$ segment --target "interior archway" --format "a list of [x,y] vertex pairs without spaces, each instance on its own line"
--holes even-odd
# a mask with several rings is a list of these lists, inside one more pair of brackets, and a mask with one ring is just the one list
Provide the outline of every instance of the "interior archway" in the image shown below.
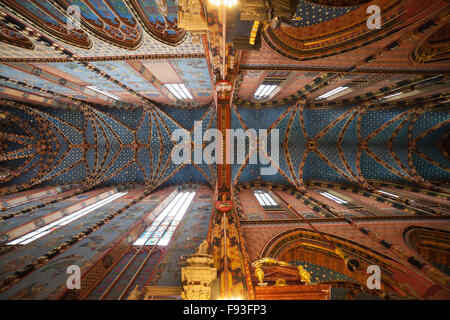
[[[397,288],[393,288],[391,278],[392,274],[389,265],[391,263],[390,258],[374,250],[340,237],[327,234],[326,236],[330,243],[327,243],[317,232],[302,228],[297,228],[279,234],[266,244],[261,253],[261,257],[271,257],[295,265],[301,265],[311,274],[311,281],[321,284],[332,284],[332,299],[377,299],[392,295],[397,295]],[[369,290],[366,285],[368,275],[365,269],[370,265],[379,265],[381,272],[381,290]],[[352,272],[348,270],[345,263],[334,251],[330,244],[340,248],[347,254],[360,260],[360,266],[356,271]]]
[[409,247],[415,251],[424,259],[432,264],[441,271],[450,276],[450,232],[441,230],[423,227],[412,226],[404,230],[403,234],[405,241]]

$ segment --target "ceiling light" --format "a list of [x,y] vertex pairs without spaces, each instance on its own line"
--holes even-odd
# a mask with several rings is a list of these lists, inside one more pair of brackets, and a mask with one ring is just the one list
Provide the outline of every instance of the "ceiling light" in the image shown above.
[[327,98],[332,96],[344,90],[348,89],[348,87],[344,87],[346,86],[342,87],[339,87],[332,90],[322,95],[315,99],[315,100],[319,100]]
[[274,90],[277,86],[275,85],[267,85],[261,84],[263,85],[260,85],[255,93],[253,98],[258,100],[263,99],[269,96]]
[[85,87],[88,88],[99,93],[107,96],[116,100],[121,100],[121,98],[115,95],[102,90],[94,86],[89,86]]
[[192,96],[183,83],[179,84],[165,84],[165,85],[169,90],[177,99],[182,100],[192,100],[193,98]]
[[218,6],[225,5],[223,6],[231,7],[237,4],[237,0],[210,0],[210,3],[215,5]]

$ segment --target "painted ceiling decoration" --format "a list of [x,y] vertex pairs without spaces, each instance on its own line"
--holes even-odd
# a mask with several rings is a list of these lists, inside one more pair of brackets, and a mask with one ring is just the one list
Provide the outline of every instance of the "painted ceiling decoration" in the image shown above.
[[68,18],[48,2],[43,0],[25,1],[8,0],[2,2],[1,6],[18,15],[35,27],[46,32],[60,40],[82,48],[89,48],[92,46],[92,42],[87,33],[83,30],[78,30],[74,29],[68,30],[67,27]]
[[[302,89],[278,99],[279,95],[277,95],[271,100],[264,102],[258,102],[254,100],[246,100],[243,96],[248,94],[248,90],[241,87],[242,80],[237,81],[236,86],[235,102],[241,106],[258,109],[259,108],[266,108],[302,100],[305,100],[305,105],[313,107],[340,106],[345,106],[356,103],[360,104],[365,103],[371,100],[378,99],[374,104],[381,105],[389,105],[394,103],[382,100],[383,97],[388,95],[393,92],[411,92],[441,83],[446,77],[442,75],[406,77],[400,81],[394,82],[388,86],[377,87],[390,82],[396,78],[395,76],[385,75],[379,75],[364,77],[355,81],[348,81],[352,78],[343,74],[329,73],[324,73],[319,76],[319,73],[310,73],[301,77],[308,82]],[[330,101],[321,102],[307,97],[319,96],[325,90],[329,90],[328,86],[334,82],[333,86],[341,85],[347,87],[344,95],[370,87],[372,90],[366,93],[342,99],[334,99]],[[423,97],[419,98],[406,100],[403,102],[413,104],[424,100],[428,97]],[[375,90],[373,86],[377,86]],[[243,76],[248,78],[248,75]]]
[[299,1],[296,9],[292,19],[292,24],[296,27],[304,27],[313,25],[331,20],[343,15],[347,14],[352,11],[358,8],[358,6],[332,7],[328,5],[314,4],[307,1]]
[[[399,0],[379,0],[384,15],[382,31],[367,31],[364,1],[340,1],[332,5],[326,1],[291,1],[292,7],[277,10],[287,17],[291,14],[291,21],[275,29],[263,19],[260,28],[262,40],[260,50],[236,50],[222,32],[223,17],[218,9],[207,4],[198,11],[208,29],[192,32],[177,28],[180,6],[173,0],[143,1],[134,0],[100,1],[35,0],[25,3],[9,0],[2,5],[1,40],[36,52],[36,57],[19,59],[4,57],[0,66],[0,98],[14,124],[22,119],[33,129],[33,142],[23,140],[28,134],[19,128],[1,133],[3,138],[2,150],[6,150],[5,167],[21,169],[9,170],[5,182],[9,184],[58,184],[84,181],[99,186],[127,183],[143,184],[151,189],[170,184],[187,181],[201,182],[214,186],[218,177],[215,167],[207,165],[184,165],[176,167],[169,160],[173,144],[169,134],[178,127],[192,132],[194,120],[204,119],[204,130],[218,126],[216,109],[210,106],[215,101],[214,82],[220,77],[244,66],[233,80],[234,92],[230,122],[232,128],[280,129],[280,161],[275,175],[262,177],[259,173],[260,166],[251,164],[232,165],[230,177],[234,185],[261,180],[303,188],[305,182],[326,181],[371,188],[373,181],[386,181],[435,188],[434,184],[449,178],[449,160],[444,148],[448,143],[448,109],[443,107],[448,99],[448,72],[435,65],[446,61],[448,8],[444,6],[424,20],[413,13],[407,2]],[[377,73],[365,70],[385,56],[397,53],[396,48],[408,45],[407,57],[432,56],[429,61],[420,62],[432,67],[398,72],[394,66],[387,72],[381,67]],[[81,6],[82,30],[76,30],[79,38],[70,36],[65,28],[67,20],[65,11],[69,5]],[[260,84],[276,79],[280,89],[265,100],[257,101],[252,97]],[[187,46],[185,53],[158,53],[158,46],[184,47],[188,38],[200,40],[202,51]],[[354,59],[330,60],[323,66],[318,61],[373,44],[372,50],[363,50]],[[189,101],[178,99],[166,86],[171,84],[184,84],[193,98]],[[148,34],[157,40],[145,59],[133,54],[141,49]],[[88,51],[100,40],[129,53],[121,56],[107,46],[98,51]],[[321,95],[340,87],[347,88],[331,99],[318,99]],[[400,102],[385,98],[398,93],[405,95]],[[425,124],[422,114],[428,114],[433,120]],[[51,150],[45,161],[40,150]],[[30,25],[39,31],[24,29],[21,25]],[[80,49],[86,50],[82,56],[72,52]],[[419,44],[416,40],[425,35],[427,39]],[[240,14],[251,18],[251,11]],[[43,44],[52,54],[40,49]],[[266,159],[273,160],[268,152]]]
[[[422,76],[417,76],[405,79],[388,86],[381,87],[376,89],[372,88],[370,92],[349,98],[339,99],[335,99],[332,101],[310,103],[316,107],[325,106],[343,106],[354,103],[363,103],[375,99],[380,99],[383,97],[388,95],[393,92],[399,92],[400,89],[405,93],[415,90],[422,87],[426,87],[438,83],[446,77],[439,75],[426,75]],[[376,83],[382,84],[387,77],[380,77],[374,81],[360,82],[351,82],[344,84],[348,88],[346,93],[362,89],[367,86],[372,86]],[[379,104],[374,102],[373,104]]]
[[[36,40],[51,46],[54,50],[74,62],[69,68],[72,70],[77,70],[79,75],[83,78],[91,78],[84,73],[88,73],[93,72],[97,78],[104,78],[100,81],[108,85],[114,84],[112,88],[120,89],[119,87],[124,90],[139,102],[147,104],[152,104],[152,100],[147,96],[158,96],[158,92],[152,91],[153,86],[159,88],[162,94],[174,101],[174,96],[169,93],[165,86],[148,71],[142,65],[130,64],[130,70],[123,72],[127,65],[123,65],[122,71],[118,70],[120,63],[112,65],[108,65],[108,63],[97,63],[103,68],[109,69],[109,73],[102,70],[93,63],[85,62],[80,61],[79,57],[51,40],[43,37],[37,32],[28,28],[25,33],[31,36]],[[190,82],[196,89],[199,85],[203,89],[199,96],[207,96],[210,102],[209,81],[199,79],[202,75],[208,77],[209,73],[205,73],[200,70],[195,70],[195,72],[189,73],[195,80]],[[121,81],[124,80],[129,81],[129,74],[139,77],[133,67],[138,68],[138,72],[143,73],[141,77],[145,78],[144,72],[146,73],[148,81],[152,82],[155,86],[142,81],[142,79],[137,81],[131,81],[129,85]],[[21,22],[13,18],[2,12],[2,17],[4,21],[20,29],[23,29]],[[86,88],[93,90],[116,100],[121,100],[121,98],[92,86],[87,86]],[[189,62],[188,65],[198,69],[207,69],[206,65],[199,61],[195,63]],[[151,92],[141,92],[136,86],[141,87],[142,83],[143,89]],[[67,79],[60,79],[60,84],[67,84]],[[186,104],[186,102],[176,99],[181,104]],[[181,80],[178,79],[177,84]],[[84,91],[84,86],[81,91]],[[80,79],[77,81],[84,81]]]
[[206,40],[209,48],[210,48],[210,57],[209,57],[212,68],[212,72],[216,78],[223,78],[223,68],[225,58],[223,53],[227,46],[224,47],[223,39],[224,35],[222,29],[223,31],[223,18],[218,9],[210,7],[207,13],[208,36]]
[[[88,108],[82,111],[73,109],[34,108],[18,103],[7,103],[11,107],[6,107],[2,114],[9,119],[8,124],[3,125],[0,133],[3,151],[0,160],[6,168],[16,168],[1,178],[1,182],[10,185],[56,185],[70,183],[77,183],[96,186],[118,185],[128,183],[142,184],[150,189],[183,181],[195,182],[209,184],[212,188],[215,184],[215,169],[213,165],[174,164],[171,159],[171,154],[174,144],[171,139],[171,133],[177,129],[185,129],[192,133],[194,121],[204,120],[203,130],[210,129],[216,119],[214,107],[206,107],[173,119],[169,114],[177,112],[167,108],[163,111],[157,108],[123,110],[104,107]],[[191,118],[193,114],[199,118]]]
[[107,1],[79,0],[61,0],[54,2],[55,6],[59,6],[65,13],[70,5],[77,6],[80,10],[82,23],[100,38],[105,40],[118,46],[133,50],[140,46],[142,42],[142,30],[128,8],[122,0]]
[[[329,84],[339,83],[347,89],[340,94],[341,96],[357,90],[360,92],[365,87],[369,87],[377,83],[383,84],[383,80],[390,78],[387,74],[373,76],[367,80],[356,74],[352,75],[351,73],[359,72],[378,57],[380,57],[401,45],[404,40],[413,38],[422,33],[424,29],[424,24],[419,27],[411,30],[403,34],[403,36],[385,47],[378,48],[378,52],[369,56],[350,67],[343,73],[324,73],[319,77],[314,78],[318,73],[309,72],[305,74],[307,77],[302,76],[303,87],[296,92],[292,92],[289,96],[285,94],[280,100],[280,95],[276,95],[270,101],[258,102],[252,99],[249,101],[248,89],[256,90],[255,87],[241,88],[242,84],[242,78],[257,78],[259,82],[264,77],[270,76],[267,72],[261,71],[256,71],[255,76],[249,76],[252,71],[247,71],[246,74],[241,73],[236,83],[235,100],[238,104],[257,108],[278,105],[285,103],[298,101],[309,96],[318,97],[323,88],[328,88]],[[374,100],[377,94],[381,96],[388,95],[390,91],[399,90],[401,87],[404,92],[419,92],[415,87],[422,86],[421,82],[426,86],[430,84],[427,78],[412,78],[405,81],[400,81],[389,86],[380,88],[374,92],[373,89],[367,93],[365,99],[363,94],[349,99],[329,101],[322,103],[310,100],[306,102],[309,105],[344,105],[354,103],[360,103],[365,100]],[[437,22],[427,23],[431,29],[436,29],[445,22],[445,14],[435,18]],[[428,78],[438,82],[441,76]],[[295,74],[291,74],[289,79],[295,79]],[[311,94],[319,91],[318,95]],[[343,84],[342,80],[348,80]],[[305,78],[308,82],[303,82]],[[310,74],[314,75],[311,78]],[[354,79],[355,77],[361,79]],[[241,96],[245,97],[243,100]]]
[[[255,181],[266,181],[275,183],[293,185],[300,188],[308,181],[329,181],[346,184],[359,185],[370,188],[368,182],[380,180],[403,184],[415,184],[433,188],[427,181],[447,181],[450,177],[450,160],[439,151],[438,145],[450,128],[449,109],[444,106],[428,109],[419,107],[395,108],[365,108],[361,107],[319,108],[305,108],[300,105],[286,106],[258,110],[237,107],[233,109],[232,128],[261,128],[278,129],[280,137],[280,152],[278,161],[269,153],[269,159],[278,171],[275,175],[260,175],[260,169],[263,165],[249,164],[247,157],[245,164],[232,164],[233,185]],[[247,145],[246,154],[250,154],[251,150]]]
[[[439,83],[442,79],[443,75],[409,77],[401,78],[395,75],[398,71],[386,70],[394,75],[382,74],[378,74],[363,76],[356,74],[360,73],[377,58],[389,53],[411,39],[417,38],[427,30],[428,32],[437,30],[446,23],[448,11],[444,10],[426,23],[404,32],[402,36],[388,45],[382,47],[378,47],[376,52],[364,58],[360,57],[358,62],[337,73],[321,73],[313,72],[300,73],[303,86],[300,90],[286,94],[281,97],[277,94],[271,100],[260,102],[253,99],[247,94],[249,87],[241,89],[242,83],[242,78],[247,78],[258,79],[257,81],[263,81],[264,77],[270,77],[269,71],[253,71],[254,77],[251,71],[241,72],[236,82],[236,89],[234,99],[237,103],[243,106],[258,108],[279,105],[290,102],[294,102],[311,97],[315,100],[307,99],[306,104],[312,106],[341,105],[343,106],[354,103],[359,103],[370,100],[378,103],[375,98],[378,97],[388,96],[391,92],[397,92],[401,89],[402,93],[411,92],[411,94],[417,93],[435,83]],[[364,93],[345,99],[336,99],[332,101],[321,102],[316,100],[322,91],[331,85],[339,84],[347,89],[335,97],[352,95],[352,92]],[[293,73],[283,79],[295,79],[295,74]],[[387,83],[391,84],[389,86],[377,87]],[[371,90],[364,94],[366,88],[371,88]],[[250,68],[247,70],[260,70]],[[322,70],[328,71],[329,67]],[[313,71],[318,68],[310,68]],[[372,89],[375,84],[376,90]],[[441,90],[446,90],[443,86]],[[280,87],[284,85],[280,83]]]
[[[48,122],[42,117],[36,116],[29,107],[23,105],[21,110],[15,111],[20,113],[20,117],[16,114],[4,111],[8,117],[9,121],[2,125],[2,138],[7,141],[15,142],[9,146],[3,160],[6,161],[5,166],[15,168],[6,175],[2,177],[2,182],[18,179],[23,179],[28,185],[32,185],[39,179],[43,179],[46,172],[50,172],[51,168],[50,165],[55,164],[60,160],[68,155],[69,151],[67,147],[69,141],[52,122]],[[20,140],[20,145],[16,144]],[[23,146],[27,146],[26,150]],[[73,152],[79,151],[78,149]],[[54,146],[55,150],[52,150]]]
[[[172,46],[179,46],[188,36],[184,30],[177,27],[177,3],[172,0],[143,1],[139,0],[115,0],[101,1],[79,0],[59,0],[47,1],[43,0],[23,1],[9,0],[4,3],[5,8],[19,15],[35,26],[50,33],[66,43],[89,49],[92,45],[92,41],[84,31],[77,28],[70,11],[74,7],[79,7],[81,18],[81,23],[91,32],[99,38],[117,46],[132,50],[138,49],[142,44],[143,40],[142,27],[150,35],[162,43]],[[68,22],[73,22],[74,28],[68,28]]]
[[332,56],[364,46],[391,35],[408,26],[400,18],[404,11],[404,1],[398,0],[383,0],[377,2],[383,12],[382,29],[367,29],[367,15],[365,6],[357,7],[324,7],[300,1],[292,20],[291,25],[282,25],[275,29],[267,24],[262,32],[262,36],[266,43],[276,52],[290,59],[301,61],[316,59]]
[[[243,99],[238,96],[238,93],[242,82],[238,80],[236,84],[235,97],[235,102],[241,106],[249,107],[254,108],[268,107],[280,105],[293,102],[298,101],[305,98],[309,94],[318,90],[322,88],[335,78],[339,78],[343,76],[336,73],[323,73],[319,75],[318,73],[312,73],[306,77],[308,82],[300,89],[292,94],[288,96],[281,99],[275,99],[265,102],[259,102],[252,100]],[[241,78],[245,75],[241,74]]]
[[177,5],[178,1],[172,0],[154,0],[150,1],[140,0],[125,0],[128,5],[140,22],[146,31],[160,41],[171,46],[177,46],[186,39],[187,33],[182,29],[177,26]]
[[[6,63],[0,66],[1,74],[0,81],[5,87],[19,89],[15,82],[19,81],[28,85],[65,94],[67,96],[93,103],[110,104],[119,107],[132,107],[141,101],[132,96],[126,89],[106,79],[77,63],[68,62],[66,63]],[[170,93],[164,84],[171,83],[183,83],[192,95],[193,99],[190,103],[194,105],[200,105],[210,103],[212,99],[211,84],[205,59],[197,59],[173,59],[153,61],[121,61],[93,62],[92,65],[123,82],[127,83],[133,90],[137,90],[153,101],[166,104],[186,104],[186,101],[180,101]],[[42,94],[39,90],[27,88],[28,93]],[[54,94],[45,93],[46,98],[56,98]],[[112,94],[120,99],[113,98],[106,94]]]
[[[448,28],[450,3],[440,0],[241,0],[232,8],[219,7],[216,0],[6,0],[0,2],[0,177],[1,215],[0,242],[11,244],[18,233],[37,231],[53,218],[80,212],[86,216],[29,245],[0,246],[0,256],[7,258],[0,266],[0,296],[8,298],[46,298],[71,299],[119,297],[120,285],[126,286],[119,299],[139,294],[131,288],[134,278],[156,289],[185,291],[187,281],[181,284],[172,276],[191,253],[207,253],[201,241],[206,238],[218,272],[221,296],[260,299],[258,291],[284,288],[255,285],[251,262],[265,256],[291,263],[294,274],[300,265],[309,272],[313,281],[332,287],[332,298],[371,298],[364,287],[367,265],[378,265],[382,271],[382,285],[395,289],[394,298],[440,298],[449,282],[422,255],[422,244],[438,235],[429,232],[412,231],[409,249],[399,236],[407,226],[433,224],[448,230],[450,163],[450,77]],[[195,161],[194,146],[213,146],[207,141],[198,142],[197,121],[202,121],[200,135],[217,128],[227,143],[215,151],[227,159],[231,152],[227,129],[255,130],[262,145],[247,143],[233,150],[233,164],[174,163],[174,147],[181,142],[172,139],[177,129],[190,134],[191,160]],[[140,234],[148,230],[157,213],[177,197],[177,204],[164,212],[174,219],[173,209],[188,209],[185,217],[167,225],[173,241],[165,247],[131,248]],[[66,290],[66,264],[81,266],[83,290]],[[367,28],[368,6],[373,4],[381,6],[382,29]],[[68,29],[76,17],[67,12],[73,6],[81,11],[81,29]],[[186,204],[177,191],[197,191]],[[143,261],[136,278],[122,268],[137,266]],[[359,261],[360,270],[353,273],[346,258]],[[109,286],[110,276],[125,275]],[[376,297],[392,298],[382,289]],[[256,194],[267,199],[271,205],[262,204]],[[263,174],[270,165],[275,169],[273,174]],[[446,246],[442,238],[432,244]],[[109,196],[113,201],[99,208]],[[265,274],[273,280],[279,274]],[[88,212],[95,203],[97,212]],[[250,160],[256,154],[257,164]]]
[[28,38],[22,35],[3,23],[0,23],[0,41],[6,43],[18,46],[19,47],[31,50],[33,50],[35,46],[34,45],[32,41]]
[[332,7],[351,6],[355,6],[367,3],[371,1],[372,0],[304,0],[300,2],[308,2],[314,4],[328,6]]

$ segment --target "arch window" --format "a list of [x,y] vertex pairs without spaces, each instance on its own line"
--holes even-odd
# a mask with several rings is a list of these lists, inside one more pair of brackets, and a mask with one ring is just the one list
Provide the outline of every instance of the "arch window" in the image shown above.
[[272,209],[279,210],[280,208],[276,201],[273,198],[270,194],[263,190],[253,190],[254,194],[260,205],[265,209]]
[[166,246],[169,242],[178,225],[186,212],[195,195],[195,191],[182,191],[177,194],[162,211],[149,227],[144,231],[134,243],[134,245],[153,245]]
[[79,210],[73,213],[59,219],[49,224],[31,232],[24,235],[6,244],[9,245],[24,245],[44,236],[45,235],[70,223],[113,201],[123,196],[129,192],[119,192]]
[[323,196],[339,204],[347,204],[348,202],[336,196],[324,191],[320,191],[319,193]]
[[376,190],[379,192],[392,197],[397,198],[398,198],[398,195],[393,194],[385,191],[380,190]]

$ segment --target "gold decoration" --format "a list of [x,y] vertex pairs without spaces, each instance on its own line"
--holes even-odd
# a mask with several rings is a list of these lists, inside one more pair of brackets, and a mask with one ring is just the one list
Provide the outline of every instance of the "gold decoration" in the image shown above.
[[[263,258],[253,262],[252,264],[255,268],[255,270],[254,275],[258,278],[259,284],[258,282],[259,286],[263,286],[267,284],[263,282],[264,278],[264,271],[262,270],[262,266],[291,266],[291,264],[272,258],[268,257]],[[276,286],[285,285],[286,285],[286,281],[283,279],[278,279],[276,284],[275,283]],[[281,280],[285,281],[284,282],[284,284],[277,283]]]
[[254,21],[250,36],[249,41],[250,44],[253,45],[255,44],[255,40],[256,40],[257,33],[260,23],[260,21]]
[[277,279],[275,285],[276,286],[286,286],[286,280],[284,279]]
[[299,274],[302,282],[306,282],[304,283],[309,284],[311,283],[310,277],[311,279],[311,277],[308,271],[302,266],[298,266]]
[[450,24],[447,23],[434,32],[426,39],[419,45],[415,49],[412,57],[418,64],[422,65],[424,64],[442,61],[448,61],[450,58],[450,42],[448,38],[448,34],[450,30]]
[[272,258],[268,257],[264,257],[264,258],[258,260],[252,263],[252,266],[259,267],[264,265],[265,266],[271,266],[275,265],[280,266],[291,266],[291,264]]
[[255,269],[255,273],[254,273],[256,277],[257,277],[259,281],[259,285],[262,285],[263,283],[264,277],[264,273],[262,269],[260,268],[262,267],[258,267]]

